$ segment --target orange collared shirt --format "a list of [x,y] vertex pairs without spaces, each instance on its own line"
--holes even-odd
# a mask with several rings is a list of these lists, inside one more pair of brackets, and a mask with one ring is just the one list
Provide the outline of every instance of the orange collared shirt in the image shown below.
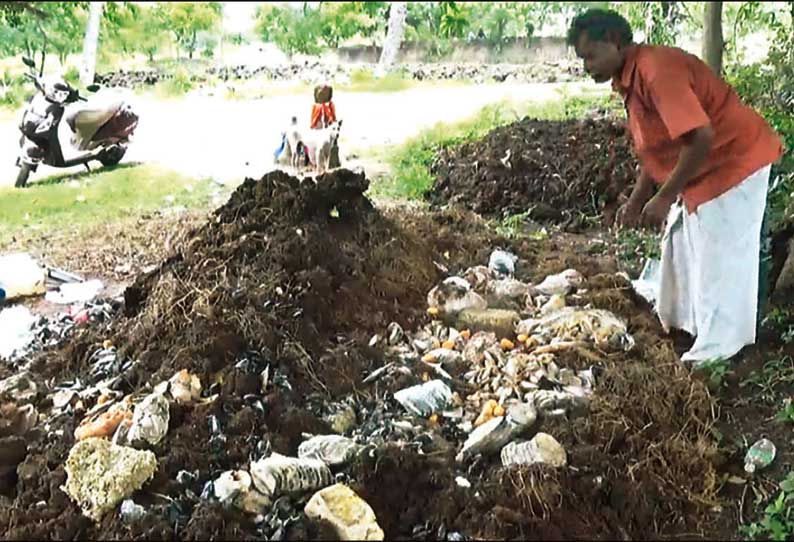
[[742,103],[735,91],[698,58],[680,49],[660,46],[634,45],[628,50],[626,61],[620,77],[613,80],[613,88],[624,96],[628,125],[642,168],[659,184],[663,184],[676,166],[683,143],[681,136],[710,122],[714,134],[712,147],[704,164],[682,192],[681,196],[689,212],[695,212],[698,206],[723,194],[759,169],[778,160],[784,154],[781,140],[760,115]]

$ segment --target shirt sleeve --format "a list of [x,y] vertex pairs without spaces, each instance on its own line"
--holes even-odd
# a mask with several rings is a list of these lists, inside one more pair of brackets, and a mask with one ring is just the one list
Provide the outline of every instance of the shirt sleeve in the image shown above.
[[683,67],[671,66],[667,65],[656,69],[653,74],[645,83],[648,92],[655,108],[666,128],[671,139],[674,140],[694,129],[708,125],[710,121],[691,85],[689,75]]

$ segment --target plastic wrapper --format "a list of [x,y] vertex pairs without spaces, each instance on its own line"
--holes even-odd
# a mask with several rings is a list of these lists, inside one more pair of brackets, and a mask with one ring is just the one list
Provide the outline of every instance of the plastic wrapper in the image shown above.
[[145,443],[155,446],[166,436],[170,419],[170,407],[167,399],[159,393],[153,393],[144,398],[135,408],[127,439],[130,444],[137,445]]
[[566,295],[575,291],[584,283],[584,277],[577,271],[573,269],[568,269],[560,273],[548,276],[539,284],[533,287],[533,293],[549,296],[558,295]]
[[442,380],[433,380],[423,384],[404,389],[394,393],[394,398],[405,408],[412,413],[418,416],[427,417],[434,413],[445,411],[452,400],[452,391]]
[[266,496],[271,498],[287,494],[292,495],[315,491],[333,483],[333,476],[327,465],[318,459],[302,459],[289,457],[274,453],[270,457],[256,462],[252,462],[250,472],[256,489]]
[[521,334],[540,336],[549,342],[553,339],[561,341],[584,341],[592,343],[602,348],[614,348],[628,351],[632,349],[635,343],[633,337],[628,333],[626,324],[611,312],[600,309],[582,309],[574,307],[566,307],[548,314],[539,319],[531,319],[520,321],[516,327],[516,333]]
[[501,459],[503,466],[541,464],[559,468],[567,465],[567,455],[565,449],[551,436],[545,433],[538,433],[532,440],[525,442],[518,443],[512,442],[504,446],[501,451]]
[[486,300],[481,296],[472,290],[468,281],[460,277],[449,277],[440,284],[431,289],[427,297],[428,307],[439,309],[448,314],[454,314],[467,309],[484,309],[488,306]]
[[298,459],[317,459],[330,466],[344,465],[350,462],[363,447],[351,439],[338,435],[322,435],[315,436],[300,444],[298,451]]

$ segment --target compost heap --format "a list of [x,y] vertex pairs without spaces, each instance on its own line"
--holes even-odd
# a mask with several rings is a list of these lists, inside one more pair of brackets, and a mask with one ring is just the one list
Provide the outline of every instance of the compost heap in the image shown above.
[[[475,219],[449,211],[398,223],[382,216],[363,195],[368,183],[362,174],[339,170],[320,177],[317,184],[274,172],[257,181],[248,178],[207,224],[193,233],[177,253],[126,291],[124,312],[112,321],[84,328],[59,350],[34,358],[27,368],[27,394],[20,383],[0,397],[15,423],[2,425],[4,496],[0,500],[0,529],[10,538],[296,539],[340,536],[326,522],[309,520],[303,508],[315,492],[335,482],[347,485],[374,510],[373,536],[425,538],[580,538],[653,537],[708,528],[717,486],[710,436],[711,403],[703,385],[690,380],[650,316],[638,309],[623,280],[594,268],[544,279],[532,265],[537,255],[527,245],[508,246]],[[515,312],[522,318],[508,331],[464,330],[449,318],[459,310],[449,280],[472,306]],[[566,460],[526,465],[514,448],[542,431],[561,444]],[[516,407],[533,410],[536,421],[504,440],[489,433],[472,447],[473,429],[503,431],[502,421],[515,418]],[[484,266],[494,244],[519,253],[518,268],[507,276]],[[426,384],[441,392],[444,404],[409,408],[408,389]],[[315,435],[341,439],[313,450],[324,460],[307,459]],[[273,475],[273,469],[286,469],[296,476]]]
[[532,218],[570,225],[580,225],[580,215],[593,216],[604,212],[607,223],[612,220],[620,194],[634,183],[636,161],[632,155],[624,127],[618,122],[605,118],[577,120],[553,121],[525,118],[520,121],[494,129],[484,138],[441,151],[431,168],[436,180],[427,197],[435,204],[460,204],[481,215],[499,218],[529,211]]

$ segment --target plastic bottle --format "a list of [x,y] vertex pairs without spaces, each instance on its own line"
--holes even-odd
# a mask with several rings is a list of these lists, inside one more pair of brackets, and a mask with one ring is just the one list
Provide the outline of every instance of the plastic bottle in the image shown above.
[[512,277],[515,273],[515,268],[518,257],[509,252],[497,249],[493,251],[489,259],[489,268],[491,271],[499,276],[506,277]]
[[745,471],[749,473],[754,473],[757,469],[762,469],[770,465],[774,459],[776,454],[776,448],[774,444],[767,439],[762,439],[753,444],[748,451],[745,458]]
[[286,494],[296,494],[315,491],[333,484],[333,476],[328,466],[318,459],[298,458],[288,457],[273,453],[270,457],[256,462],[251,462],[251,476],[257,489],[266,496],[271,498]]

